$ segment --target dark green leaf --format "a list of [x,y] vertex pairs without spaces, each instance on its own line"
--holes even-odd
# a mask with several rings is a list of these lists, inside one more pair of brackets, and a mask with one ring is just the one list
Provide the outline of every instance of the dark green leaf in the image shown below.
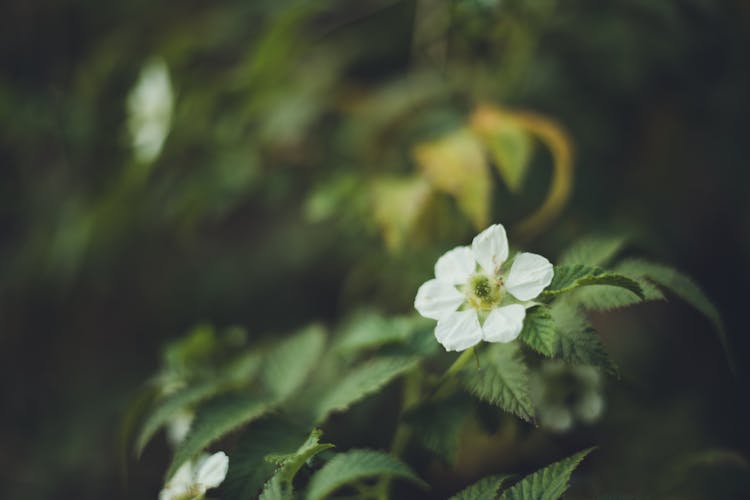
[[354,450],[344,453],[338,454],[315,474],[310,481],[306,500],[320,500],[324,498],[346,484],[350,484],[361,479],[386,476],[406,479],[426,487],[423,481],[414,474],[409,467],[396,458],[388,454],[376,451],[366,450]]
[[590,448],[546,467],[524,478],[502,494],[501,500],[555,500],[561,497],[568,487],[569,480],[572,473],[578,465],[594,448]]

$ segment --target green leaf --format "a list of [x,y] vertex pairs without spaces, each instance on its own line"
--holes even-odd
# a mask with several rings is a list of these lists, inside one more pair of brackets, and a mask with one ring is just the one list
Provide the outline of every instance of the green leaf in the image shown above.
[[211,401],[199,410],[190,431],[184,440],[176,450],[171,464],[165,477],[170,478],[182,464],[204,449],[213,442],[242,426],[260,417],[270,408],[267,401],[255,395],[239,394],[227,394]]
[[314,429],[308,438],[294,453],[288,454],[271,454],[267,456],[265,460],[276,463],[281,466],[277,473],[282,483],[286,483],[290,486],[295,476],[301,467],[311,458],[315,455],[334,446],[333,444],[325,443],[319,443],[319,439],[322,433],[319,429]]
[[513,477],[512,475],[492,475],[484,478],[480,480],[451,497],[449,500],[493,500],[497,498],[499,490],[507,481]]
[[207,399],[216,395],[220,392],[225,384],[224,379],[211,379],[180,390],[170,395],[159,401],[153,410],[145,420],[137,437],[135,450],[137,456],[140,456],[144,448],[159,429],[163,426],[176,414],[181,410],[189,406],[197,404]]
[[415,438],[427,449],[433,452],[443,459],[448,463],[454,463],[460,444],[461,433],[465,419],[472,409],[469,403],[465,397],[454,397],[438,401],[427,402],[411,410],[404,416],[404,420],[412,430]]
[[332,412],[345,410],[356,402],[379,390],[395,378],[414,367],[419,360],[413,357],[391,356],[377,358],[356,368],[349,373],[340,377],[340,382],[323,395],[316,405],[316,422],[322,422]]
[[621,265],[634,273],[637,272],[673,293],[696,309],[710,321],[716,331],[731,369],[736,373],[736,367],[722,318],[718,310],[709,298],[692,279],[676,270],[664,265],[644,260],[625,260]]
[[638,282],[630,278],[619,274],[607,272],[601,269],[584,265],[574,265],[572,266],[556,266],[554,269],[554,276],[550,285],[542,294],[542,298],[550,298],[563,293],[571,291],[583,286],[598,285],[605,285],[621,287],[628,290],[634,294],[640,299],[644,298],[643,292]]
[[630,276],[629,277],[640,284],[643,294],[643,300],[636,296],[628,290],[618,287],[604,285],[596,287],[592,287],[582,288],[573,292],[575,301],[585,309],[591,311],[609,311],[637,304],[642,302],[651,301],[664,300],[664,296],[660,290],[650,282],[645,279],[641,279]]
[[500,500],[555,500],[561,497],[568,487],[569,480],[572,473],[578,465],[594,448],[590,448],[572,456],[552,464],[524,478],[502,494]]
[[322,353],[325,341],[325,333],[321,326],[314,325],[283,341],[269,352],[262,368],[262,379],[278,401],[283,401],[295,392],[305,381]]
[[556,351],[556,356],[571,364],[594,365],[613,375],[618,375],[619,371],[616,366],[609,357],[605,348],[596,332],[591,326],[580,308],[566,301],[557,301],[550,310],[552,317],[555,322],[558,336],[558,345]]
[[558,341],[554,321],[547,306],[538,306],[529,310],[524,320],[523,329],[519,336],[519,338],[533,349],[546,356],[550,357],[555,354]]
[[196,405],[212,397],[216,396],[233,388],[246,384],[252,380],[260,365],[260,356],[254,352],[249,352],[238,356],[226,365],[219,374],[203,380],[195,381],[190,385],[158,400],[141,426],[135,447],[136,455],[140,456],[144,448],[157,432],[176,414],[183,410],[192,408]]
[[507,120],[502,122],[496,127],[481,134],[482,141],[489,151],[500,174],[512,193],[519,193],[525,178],[533,151],[533,142],[530,135],[512,121]]
[[227,477],[223,486],[226,500],[244,500],[248,498],[256,498],[264,484],[272,476],[276,467],[265,459],[270,455],[294,454],[308,434],[308,429],[303,428],[289,422],[278,415],[272,415],[251,423],[241,436],[231,455]]
[[424,176],[435,189],[450,194],[455,198],[460,209],[472,222],[476,228],[485,228],[489,221],[491,186],[490,173],[481,143],[468,129],[462,128],[431,141],[418,144],[413,151],[413,155]]
[[461,380],[466,389],[480,399],[500,407],[506,411],[513,413],[524,420],[529,421],[533,420],[534,409],[528,394],[528,377],[527,368],[522,358],[521,353],[516,343],[493,343],[479,355],[480,363],[480,368],[469,366],[463,370]]
[[425,487],[426,485],[409,467],[391,455],[381,452],[369,450],[353,450],[345,453],[338,454],[317,472],[311,479],[307,495],[307,500],[321,500],[341,487],[361,479],[386,476],[406,479]]
[[373,311],[360,311],[354,315],[347,321],[335,346],[338,351],[349,355],[388,344],[403,342],[406,337],[407,329],[403,321],[387,318],[381,314]]
[[587,265],[590,266],[606,266],[622,249],[626,242],[626,238],[619,236],[590,236],[580,240],[569,248],[559,259],[559,266]]

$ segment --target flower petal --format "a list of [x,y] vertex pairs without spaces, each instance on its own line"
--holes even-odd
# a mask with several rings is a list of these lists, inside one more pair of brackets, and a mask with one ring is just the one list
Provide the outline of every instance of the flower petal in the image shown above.
[[226,476],[228,469],[229,458],[224,452],[218,452],[203,460],[198,466],[195,475],[195,482],[207,489],[214,488],[221,484]]
[[435,331],[436,338],[444,347],[448,351],[462,351],[479,343],[482,339],[482,331],[476,310],[470,309],[468,310],[455,312],[438,321]]
[[467,246],[461,246],[450,250],[440,257],[435,265],[435,276],[438,280],[456,285],[465,284],[471,275],[475,270],[476,265],[471,248]]
[[177,500],[184,497],[189,491],[190,484],[182,486],[166,486],[160,491],[159,495],[158,500]]
[[513,296],[522,301],[530,300],[538,296],[551,282],[554,275],[553,266],[545,257],[531,253],[519,253],[514,260],[507,278],[505,281],[505,287]]
[[447,315],[455,311],[465,301],[465,296],[460,292],[451,284],[436,279],[432,279],[424,283],[419,289],[416,296],[414,305],[417,311],[423,316],[429,318],[438,320]]
[[181,465],[172,477],[167,483],[166,487],[167,489],[174,488],[188,488],[192,482],[193,478],[193,464],[190,460]]
[[496,224],[491,226],[475,237],[472,243],[472,250],[475,259],[487,274],[492,275],[508,257],[508,242],[506,232],[502,224]]
[[498,342],[505,343],[510,342],[516,339],[520,333],[523,327],[523,321],[525,317],[525,307],[520,304],[512,304],[494,309],[487,317],[482,328],[484,341],[493,342]]

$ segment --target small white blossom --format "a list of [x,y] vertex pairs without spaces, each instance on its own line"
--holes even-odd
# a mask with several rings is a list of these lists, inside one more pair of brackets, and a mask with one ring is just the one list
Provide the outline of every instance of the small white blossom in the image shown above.
[[194,418],[194,414],[192,411],[184,410],[179,412],[167,422],[166,431],[167,440],[172,447],[175,448],[185,439],[192,425]]
[[483,340],[490,342],[510,342],[517,338],[522,329],[526,308],[534,304],[533,300],[549,285],[553,277],[553,266],[545,257],[530,253],[517,253],[512,261],[508,261],[509,248],[505,229],[500,223],[488,228],[474,238],[471,247],[463,246],[452,249],[439,258],[435,266],[435,278],[424,283],[418,290],[414,305],[421,315],[438,321],[435,331],[436,339],[449,351],[461,351],[473,346]]
[[159,494],[159,500],[190,500],[203,498],[206,490],[219,486],[225,478],[228,470],[228,456],[223,452],[218,452],[212,455],[204,454],[194,462],[190,461],[183,464],[166,484]]
[[147,64],[142,70],[138,81],[127,98],[128,116],[128,126],[136,159],[142,163],[150,163],[158,157],[170,129],[173,110],[173,103],[174,99],[167,65],[163,60],[157,59]]

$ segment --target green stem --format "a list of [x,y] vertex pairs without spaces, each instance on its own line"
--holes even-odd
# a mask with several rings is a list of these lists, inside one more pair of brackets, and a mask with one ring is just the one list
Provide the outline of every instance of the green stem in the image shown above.
[[[417,368],[407,374],[404,380],[401,413],[401,417],[410,409],[417,406],[422,400],[422,393],[421,388],[422,374],[421,369]],[[440,379],[432,398],[442,395],[443,391],[451,389],[445,383],[458,373],[472,358],[475,348],[471,347],[463,352],[446,371]],[[397,427],[391,444],[390,453],[398,458],[405,450],[411,437],[412,429],[401,420]],[[383,476],[375,486],[373,491],[375,500],[388,500],[391,478]]]
[[440,383],[450,378],[462,369],[466,364],[472,357],[474,353],[475,347],[473,346],[464,351],[454,362],[448,369],[443,376]]
[[[407,374],[404,380],[402,402],[400,417],[404,415],[408,410],[418,405],[421,400],[421,386],[422,374],[420,369],[416,368]],[[403,453],[411,437],[412,430],[402,419],[398,424],[391,444],[390,453],[394,456],[398,457]],[[374,488],[375,498],[379,500],[388,500],[391,478],[386,476],[381,478]]]

